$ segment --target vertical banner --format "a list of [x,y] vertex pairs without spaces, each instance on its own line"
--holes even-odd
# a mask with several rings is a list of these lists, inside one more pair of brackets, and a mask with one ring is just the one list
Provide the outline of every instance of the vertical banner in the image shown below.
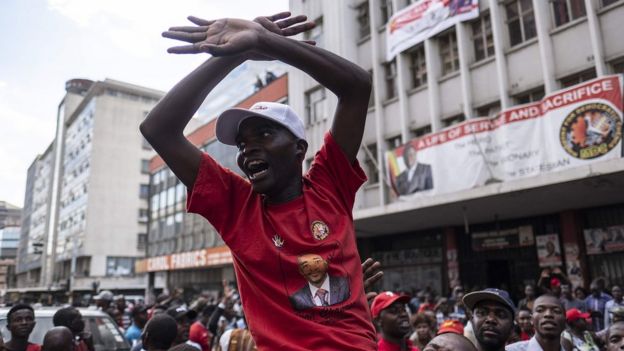
[[558,235],[556,234],[549,234],[545,235],[536,236],[536,244],[539,266],[542,267],[557,267],[562,265],[562,258]]
[[534,176],[622,157],[622,112],[623,108],[622,75],[612,75],[599,78],[550,94],[540,101],[507,109],[492,118],[474,118],[435,133],[425,135],[386,153],[388,178],[400,200],[408,200],[414,197],[453,192],[490,184]]
[[571,243],[564,243],[565,258],[566,264],[566,273],[568,278],[570,282],[573,287],[584,286],[583,282],[582,271],[580,266],[579,253],[579,248],[577,244]]
[[390,19],[387,26],[386,35],[387,50],[386,54],[386,58],[389,62],[399,53],[452,26],[459,22],[479,17],[479,0],[419,0],[394,14]]

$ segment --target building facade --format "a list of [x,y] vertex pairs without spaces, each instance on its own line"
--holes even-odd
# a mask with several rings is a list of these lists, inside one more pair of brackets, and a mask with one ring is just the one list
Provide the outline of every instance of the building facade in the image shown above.
[[139,124],[164,93],[159,91],[109,79],[95,82],[81,79],[67,81],[66,88],[67,93],[59,105],[57,113],[57,131],[55,140],[43,154],[37,157],[29,169],[25,199],[25,213],[18,259],[18,288],[22,291],[43,291],[70,290],[76,292],[88,292],[99,289],[107,289],[127,293],[144,291],[146,276],[134,272],[135,261],[145,253],[147,233],[149,178],[149,161],[154,152],[138,131]]
[[[395,194],[387,176],[385,153],[421,136],[442,131],[452,126],[477,117],[494,116],[502,110],[537,101],[564,88],[598,77],[624,72],[624,41],[618,38],[618,26],[624,18],[624,0],[569,0],[561,1],[479,0],[479,17],[457,24],[404,50],[393,60],[386,60],[387,24],[392,14],[420,1],[396,0],[305,1],[290,0],[290,12],[305,14],[318,26],[304,37],[317,40],[320,46],[345,57],[371,72],[374,86],[370,100],[365,133],[359,159],[369,179],[358,193],[354,215],[361,257],[374,256],[383,262],[385,273],[381,288],[408,291],[429,287],[438,292],[447,292],[450,286],[461,283],[471,288],[488,286],[506,288],[518,297],[524,284],[536,282],[541,270],[536,243],[519,244],[517,238],[554,238],[561,257],[558,267],[567,272],[574,285],[586,286],[591,279],[606,277],[609,283],[624,283],[624,260],[617,252],[598,252],[590,248],[591,232],[624,225],[624,177],[624,162],[621,158],[539,175],[521,180],[486,185],[445,194],[417,197],[405,202]],[[336,98],[315,81],[300,71],[290,70],[289,75],[289,103],[305,120],[310,145],[307,158],[308,166],[331,124]],[[484,237],[495,238],[501,242],[498,246],[488,246]],[[456,177],[467,176],[460,171]]]
[[[136,272],[149,272],[150,289],[175,288],[183,288],[185,294],[193,295],[200,293],[217,295],[221,291],[223,280],[234,280],[234,274],[231,254],[214,228],[207,220],[200,216],[186,212],[187,189],[177,178],[158,155],[150,161],[150,197],[147,259],[137,262]],[[237,173],[243,175],[236,164],[236,147],[223,144],[217,141],[215,134],[216,118],[186,134],[189,140],[203,151],[209,154],[222,165]],[[248,108],[258,101],[271,101],[287,103],[287,94],[288,78],[286,74],[271,81],[232,107]]]
[[20,236],[22,217],[22,209],[4,201],[0,201],[0,296],[4,296],[8,288],[15,287],[15,260],[17,253],[18,243]]

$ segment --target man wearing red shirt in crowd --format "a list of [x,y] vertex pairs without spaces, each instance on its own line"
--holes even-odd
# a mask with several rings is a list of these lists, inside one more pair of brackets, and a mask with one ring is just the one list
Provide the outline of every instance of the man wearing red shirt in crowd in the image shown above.
[[10,309],[7,314],[7,328],[11,335],[11,339],[3,345],[5,349],[11,351],[40,351],[42,346],[29,342],[28,339],[34,328],[36,323],[33,308],[27,304],[17,304]]
[[[197,26],[175,27],[162,34],[168,38],[184,41],[191,45],[170,48],[169,53],[211,53],[212,57],[176,85],[152,110],[141,126],[142,133],[189,191],[187,206],[189,212],[197,213],[208,219],[231,250],[240,294],[247,322],[259,350],[341,350],[376,351],[375,336],[364,291],[361,264],[356,244],[352,213],[356,192],[367,179],[356,158],[363,135],[371,87],[370,74],[353,63],[320,48],[287,38],[312,28],[304,16],[291,17],[287,12],[250,21],[237,19],[205,20],[189,17]],[[260,101],[248,109],[230,109],[220,115],[216,124],[216,136],[220,142],[238,147],[237,163],[245,178],[222,166],[187,140],[183,133],[184,128],[212,89],[230,72],[248,59],[255,60],[279,60],[302,70],[335,94],[338,102],[333,124],[307,173],[301,176],[308,145],[302,120],[288,105]]]
[[379,294],[373,301],[371,308],[371,313],[374,320],[379,326],[381,333],[377,346],[379,351],[419,351],[418,348],[414,347],[409,339],[409,335],[411,328],[406,304],[411,300],[407,295],[400,295],[387,291]]
[[209,305],[205,306],[199,318],[191,325],[189,333],[189,340],[196,343],[200,345],[203,351],[210,351],[213,336],[207,328],[210,317],[216,308],[216,305]]

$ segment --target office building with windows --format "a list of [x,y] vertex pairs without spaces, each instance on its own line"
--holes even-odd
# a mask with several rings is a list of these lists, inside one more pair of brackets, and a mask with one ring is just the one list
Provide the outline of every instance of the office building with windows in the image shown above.
[[[385,274],[381,289],[408,290],[427,288],[446,293],[453,285],[461,283],[471,288],[487,286],[508,288],[517,297],[524,283],[534,283],[545,265],[540,259],[539,239],[552,234],[562,259],[554,264],[575,277],[573,285],[587,285],[593,278],[609,276],[609,283],[624,283],[624,261],[621,254],[608,250],[600,252],[591,245],[592,234],[588,230],[606,231],[610,228],[624,228],[624,161],[621,157],[563,170],[543,173],[517,180],[488,183],[451,192],[405,199],[397,196],[387,170],[386,152],[394,150],[417,138],[447,131],[481,117],[495,117],[499,112],[536,102],[561,90],[592,79],[624,72],[624,42],[620,37],[620,24],[624,19],[624,0],[481,0],[463,1],[478,7],[478,16],[457,23],[404,49],[391,60],[387,59],[388,31],[398,30],[401,21],[388,25],[392,15],[411,7],[412,18],[403,12],[402,20],[413,21],[427,1],[391,0],[305,1],[290,0],[290,12],[305,14],[317,23],[317,28],[301,37],[316,39],[320,46],[345,57],[371,72],[373,84],[362,148],[358,158],[369,179],[357,194],[354,215],[361,257],[374,256],[383,262]],[[310,144],[307,157],[308,167],[330,126],[337,99],[302,71],[289,70],[289,103],[304,119]],[[459,170],[453,177],[470,177],[470,170]],[[488,246],[487,236],[500,239],[501,244]],[[528,238],[524,244],[518,244],[518,238]]]

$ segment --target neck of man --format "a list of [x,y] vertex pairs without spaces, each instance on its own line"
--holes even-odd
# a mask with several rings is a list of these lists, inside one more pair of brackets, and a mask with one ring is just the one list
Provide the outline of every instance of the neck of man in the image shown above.
[[12,335],[11,340],[5,344],[5,346],[8,350],[15,351],[19,351],[24,350],[27,348],[28,342],[28,337],[24,338]]
[[560,339],[559,337],[549,338],[543,336],[539,334],[536,334],[535,337],[539,344],[542,348],[545,351],[560,351],[561,349]]
[[407,337],[405,336],[394,336],[389,334],[382,331],[382,335],[383,339],[390,343],[394,344],[399,345],[401,351],[402,350],[407,350]]
[[499,347],[485,348],[478,340],[477,343],[476,347],[478,351],[505,351],[505,346],[504,344]]
[[302,186],[303,182],[301,177],[297,181],[293,181],[285,187],[278,189],[273,193],[269,193],[265,194],[265,199],[268,204],[281,204],[286,203],[293,200],[297,198],[303,194],[303,190]]

